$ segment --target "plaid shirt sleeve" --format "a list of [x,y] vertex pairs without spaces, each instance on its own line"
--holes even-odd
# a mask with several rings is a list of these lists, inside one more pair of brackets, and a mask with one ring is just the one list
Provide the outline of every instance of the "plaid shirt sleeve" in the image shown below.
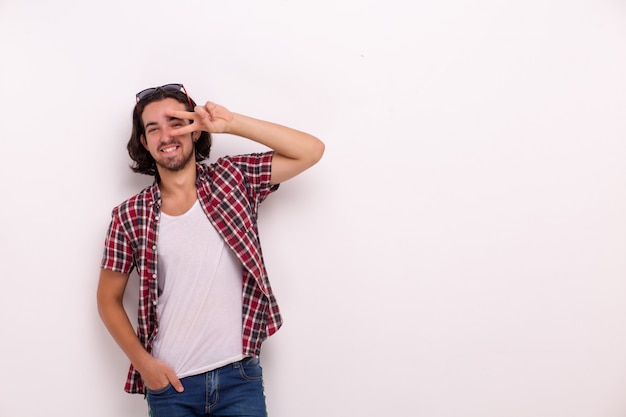
[[134,263],[133,260],[133,251],[123,227],[116,209],[112,212],[112,217],[105,240],[104,250],[101,262],[101,268],[128,274],[132,271]]
[[274,151],[269,152],[235,156],[230,158],[233,163],[240,169],[244,176],[249,194],[254,205],[254,210],[258,209],[258,205],[272,192],[278,190],[279,184],[270,185],[272,162]]

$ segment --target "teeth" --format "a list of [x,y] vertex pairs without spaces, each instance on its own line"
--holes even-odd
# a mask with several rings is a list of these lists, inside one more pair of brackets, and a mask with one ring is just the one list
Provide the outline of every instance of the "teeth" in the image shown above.
[[163,148],[162,151],[163,152],[167,153],[172,152],[176,150],[176,146],[170,146],[172,147]]

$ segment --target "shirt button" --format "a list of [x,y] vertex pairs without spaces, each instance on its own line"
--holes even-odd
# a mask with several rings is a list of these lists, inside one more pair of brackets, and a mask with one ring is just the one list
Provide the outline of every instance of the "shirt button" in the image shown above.
[[155,246],[154,244],[152,247],[153,250],[156,250],[157,248],[156,244]]
[[155,278],[155,280],[157,276],[156,275],[156,274],[152,274],[152,278]]

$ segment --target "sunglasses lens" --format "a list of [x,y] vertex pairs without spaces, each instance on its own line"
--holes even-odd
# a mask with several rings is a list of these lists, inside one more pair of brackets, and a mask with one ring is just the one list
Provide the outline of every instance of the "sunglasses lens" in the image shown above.
[[142,92],[137,93],[137,98],[138,100],[142,100],[148,97],[154,93],[157,89],[158,88],[149,88],[147,89],[140,91]]
[[138,101],[148,98],[159,90],[166,92],[179,92],[182,88],[182,84],[168,84],[163,86],[150,88],[143,90],[136,95]]
[[170,92],[177,92],[181,90],[182,86],[181,84],[168,84],[161,87],[160,87],[163,91]]

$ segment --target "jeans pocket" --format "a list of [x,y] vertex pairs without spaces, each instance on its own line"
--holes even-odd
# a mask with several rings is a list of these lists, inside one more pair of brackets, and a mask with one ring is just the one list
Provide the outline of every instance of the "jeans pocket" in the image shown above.
[[247,380],[254,381],[262,380],[262,368],[260,362],[258,358],[249,357],[242,360],[239,367],[242,378]]
[[166,393],[169,389],[172,389],[172,387],[171,383],[168,382],[168,383],[165,387],[154,390],[150,389],[146,387],[146,389],[148,393],[148,395],[158,395]]

